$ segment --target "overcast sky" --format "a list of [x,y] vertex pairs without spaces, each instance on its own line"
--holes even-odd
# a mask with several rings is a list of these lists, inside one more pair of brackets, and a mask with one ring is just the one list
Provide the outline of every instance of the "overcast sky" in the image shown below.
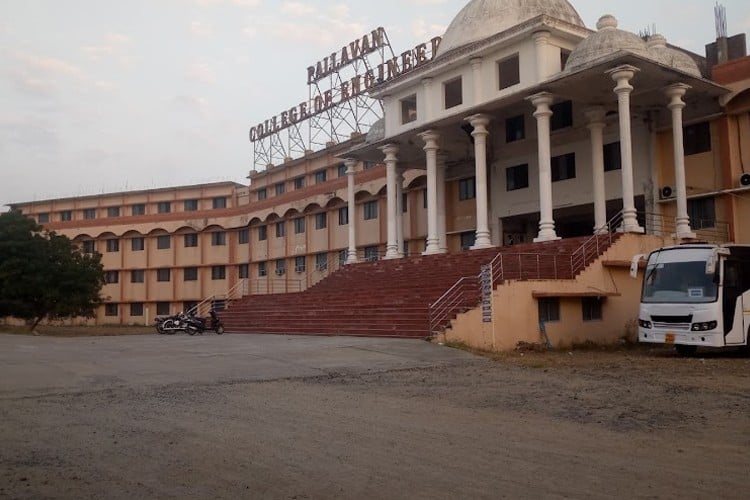
[[[252,165],[252,146],[248,139],[249,127],[307,98],[306,67],[380,25],[385,28],[396,54],[442,33],[467,0],[321,0],[299,1],[263,0],[0,0],[0,204],[107,192],[228,180],[243,182]],[[635,32],[654,25],[670,42],[703,55],[705,44],[715,40],[713,0],[571,0],[586,24],[592,30],[601,14],[615,14],[620,28]],[[722,0],[727,11],[729,35],[750,31],[750,3],[746,0]]]

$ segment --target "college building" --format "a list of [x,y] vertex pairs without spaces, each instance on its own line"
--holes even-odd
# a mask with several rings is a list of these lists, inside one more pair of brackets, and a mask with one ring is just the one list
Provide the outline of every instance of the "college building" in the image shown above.
[[[586,27],[569,1],[472,0],[458,13],[441,38],[433,40],[429,56],[423,46],[404,52],[309,105],[322,111],[334,101],[361,92],[382,103],[383,117],[362,133],[250,171],[247,185],[227,182],[10,204],[47,228],[69,236],[86,251],[100,251],[106,272],[105,303],[92,321],[98,324],[145,324],[158,314],[174,313],[197,305],[222,308],[230,331],[443,337],[485,348],[512,348],[518,341],[538,342],[542,336],[557,344],[585,341],[607,342],[631,334],[637,319],[640,283],[627,277],[630,256],[667,244],[694,241],[750,243],[750,65],[744,34],[728,37],[722,31],[701,56],[673,45],[659,33],[635,34],[620,29],[614,15],[603,15],[595,27]],[[250,131],[251,140],[260,140],[314,112],[301,105]],[[335,317],[353,317],[336,325]]]

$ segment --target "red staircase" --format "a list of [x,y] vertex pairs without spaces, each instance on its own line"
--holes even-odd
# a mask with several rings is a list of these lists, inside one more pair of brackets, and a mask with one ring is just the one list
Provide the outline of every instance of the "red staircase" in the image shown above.
[[[361,263],[346,266],[307,290],[295,293],[260,295],[251,295],[233,303],[229,309],[219,314],[228,332],[329,335],[378,336],[426,338],[431,335],[430,316],[430,305],[439,299],[462,277],[477,277],[483,265],[501,259],[507,273],[517,273],[523,278],[572,279],[571,257],[590,237],[470,251],[457,254],[421,256]],[[604,245],[597,245],[597,255],[583,253],[588,264],[605,249]]]

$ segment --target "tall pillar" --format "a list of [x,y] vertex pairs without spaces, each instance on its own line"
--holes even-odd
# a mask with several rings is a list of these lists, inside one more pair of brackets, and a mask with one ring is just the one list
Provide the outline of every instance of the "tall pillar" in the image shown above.
[[475,245],[470,249],[479,249],[491,247],[490,235],[488,223],[488,193],[487,170],[487,154],[486,149],[488,132],[487,127],[491,118],[484,114],[475,114],[466,119],[473,127],[472,135],[474,138],[475,158],[476,210],[476,230]]
[[696,238],[695,234],[691,229],[687,207],[686,178],[685,173],[683,132],[683,111],[685,104],[682,98],[690,87],[679,82],[668,87],[665,92],[670,99],[668,107],[671,111],[674,151],[675,183],[676,197],[676,237],[681,238]]
[[607,225],[606,214],[606,203],[604,169],[603,146],[603,131],[605,127],[605,111],[603,107],[599,106],[593,106],[585,110],[585,114],[588,120],[588,127],[590,131],[591,154],[592,160],[591,166],[592,170],[594,206],[594,234],[606,234],[609,229]]
[[474,104],[478,104],[482,102],[483,98],[482,94],[482,76],[481,72],[482,68],[482,57],[475,57],[470,60],[472,71],[472,76],[474,97],[473,100]]
[[547,55],[548,43],[551,37],[550,31],[539,31],[532,34],[535,44],[535,54],[537,78],[537,82],[540,82],[546,79],[549,74],[549,71],[547,67]]
[[386,156],[385,157],[387,184],[387,241],[385,259],[389,259],[398,258],[397,232],[396,219],[396,209],[397,205],[396,198],[396,175],[397,155],[399,148],[394,144],[388,144],[380,148]]
[[399,257],[404,257],[404,242],[403,219],[403,187],[404,177],[403,175],[404,169],[400,168],[396,168],[396,200],[397,204],[396,211],[396,229],[398,253]]
[[538,148],[540,212],[539,232],[534,242],[550,241],[560,239],[556,234],[553,214],[551,168],[550,123],[552,112],[550,108],[553,98],[549,92],[542,92],[526,98],[535,106],[536,110],[533,114],[537,121],[537,136]]
[[644,229],[638,225],[637,212],[635,208],[633,170],[632,143],[630,105],[630,98],[633,88],[629,83],[639,69],[629,65],[622,65],[607,72],[617,84],[614,90],[618,97],[618,106],[620,137],[623,210],[622,232],[644,233]]
[[437,157],[437,195],[438,227],[438,234],[439,246],[441,253],[447,253],[448,249],[447,242],[446,205],[446,166],[447,154],[438,152]]
[[345,159],[347,180],[348,214],[348,247],[346,264],[352,264],[357,262],[355,213],[356,209],[354,183],[355,169],[357,162],[355,159]]
[[437,155],[439,134],[433,130],[428,130],[419,134],[420,137],[425,143],[424,149],[426,157],[427,179],[427,212],[428,218],[426,248],[423,254],[426,255],[440,253],[438,231],[437,196]]

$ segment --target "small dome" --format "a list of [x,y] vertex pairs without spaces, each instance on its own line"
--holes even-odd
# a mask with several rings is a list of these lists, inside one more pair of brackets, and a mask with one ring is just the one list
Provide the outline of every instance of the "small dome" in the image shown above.
[[374,123],[373,123],[368,132],[365,140],[365,144],[370,144],[375,143],[381,140],[385,137],[385,118],[380,118]]
[[590,35],[582,41],[578,45],[571,53],[565,67],[565,71],[574,71],[582,68],[597,60],[619,51],[626,51],[649,58],[648,48],[646,42],[638,36],[632,33],[618,29],[617,19],[610,15],[605,15],[600,18],[597,24],[598,31]]
[[695,61],[688,55],[680,51],[667,46],[665,37],[659,34],[656,34],[649,37],[647,44],[649,53],[654,60],[662,64],[696,77],[703,77]]
[[456,16],[450,24],[442,38],[437,55],[442,55],[455,48],[490,37],[523,22],[543,14],[578,26],[586,27],[577,12],[567,0],[471,0]]

